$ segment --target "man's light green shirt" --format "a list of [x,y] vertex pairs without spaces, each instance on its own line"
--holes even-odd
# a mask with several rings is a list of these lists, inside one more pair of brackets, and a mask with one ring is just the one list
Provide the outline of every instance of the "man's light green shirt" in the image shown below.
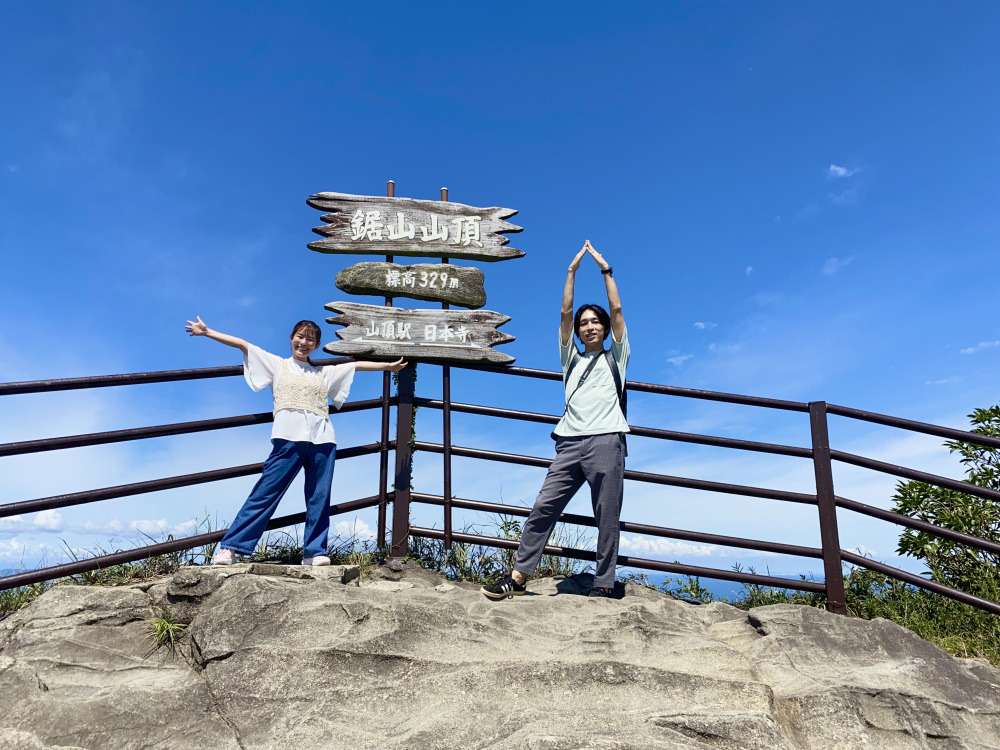
[[[570,398],[566,412],[555,428],[554,434],[565,437],[613,433],[628,433],[629,428],[620,408],[613,376],[602,351],[579,355],[573,337],[565,347],[560,340],[560,354],[565,386],[565,396]],[[629,354],[627,331],[623,331],[621,342],[615,341],[614,334],[610,336],[612,356],[617,364],[624,385]],[[577,386],[592,357],[601,357],[584,383],[577,391]],[[575,361],[576,363],[566,383],[566,374]]]

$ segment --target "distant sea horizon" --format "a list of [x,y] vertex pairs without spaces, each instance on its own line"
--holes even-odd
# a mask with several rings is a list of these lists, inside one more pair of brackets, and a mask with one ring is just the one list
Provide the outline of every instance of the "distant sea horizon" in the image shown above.
[[[737,599],[744,589],[743,585],[737,582],[714,579],[700,578],[698,583],[711,594],[716,601],[724,597],[731,601]],[[657,573],[650,571],[645,571],[650,584],[659,587],[667,580],[682,578],[681,576],[667,573]],[[771,572],[769,575],[796,580],[798,575]],[[814,576],[814,581],[823,582],[822,574]],[[621,569],[618,574],[619,579],[624,578]],[[632,569],[626,572],[645,572]]]

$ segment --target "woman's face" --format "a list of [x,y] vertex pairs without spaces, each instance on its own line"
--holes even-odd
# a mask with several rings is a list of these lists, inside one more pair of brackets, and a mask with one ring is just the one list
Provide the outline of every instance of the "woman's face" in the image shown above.
[[313,332],[307,327],[303,326],[296,331],[291,337],[291,341],[292,355],[295,360],[302,361],[306,361],[311,354],[316,350],[320,343],[316,338]]

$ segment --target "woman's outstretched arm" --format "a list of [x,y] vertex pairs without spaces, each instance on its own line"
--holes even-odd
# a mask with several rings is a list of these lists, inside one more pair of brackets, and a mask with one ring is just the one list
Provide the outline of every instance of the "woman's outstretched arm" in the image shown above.
[[196,321],[192,321],[188,320],[185,329],[192,336],[205,336],[213,340],[232,347],[242,350],[244,354],[247,354],[249,345],[245,340],[226,334],[211,329],[201,320],[200,316],[196,316]]
[[574,294],[575,275],[583,256],[587,251],[587,244],[578,252],[569,266],[563,294],[561,310],[560,339],[563,346],[568,345],[573,338]]
[[[616,283],[611,273],[603,273],[605,282],[608,299],[612,330],[615,340],[621,342],[625,329],[622,308]],[[599,266],[603,271],[612,269],[610,265],[593,247],[587,239],[585,246]]]
[[409,364],[402,358],[392,362],[355,361],[355,371],[382,371],[399,372]]

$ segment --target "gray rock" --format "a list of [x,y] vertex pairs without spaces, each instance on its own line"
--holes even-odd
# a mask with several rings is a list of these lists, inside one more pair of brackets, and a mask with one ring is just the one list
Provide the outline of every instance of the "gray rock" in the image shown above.
[[[187,569],[146,589],[58,587],[0,623],[0,747],[33,750],[65,748],[376,748],[389,750],[451,748],[566,750],[584,749],[795,750],[825,748],[1000,748],[1000,671],[978,661],[957,659],[890,622],[853,620],[806,607],[779,605],[743,612],[723,603],[695,606],[637,587],[625,587],[623,599],[588,600],[584,577],[532,581],[527,596],[499,602],[488,600],[471,584],[448,581],[420,569],[376,570],[358,586],[357,571],[260,565]],[[191,618],[180,649],[152,651],[147,634],[149,618],[163,609]]]

